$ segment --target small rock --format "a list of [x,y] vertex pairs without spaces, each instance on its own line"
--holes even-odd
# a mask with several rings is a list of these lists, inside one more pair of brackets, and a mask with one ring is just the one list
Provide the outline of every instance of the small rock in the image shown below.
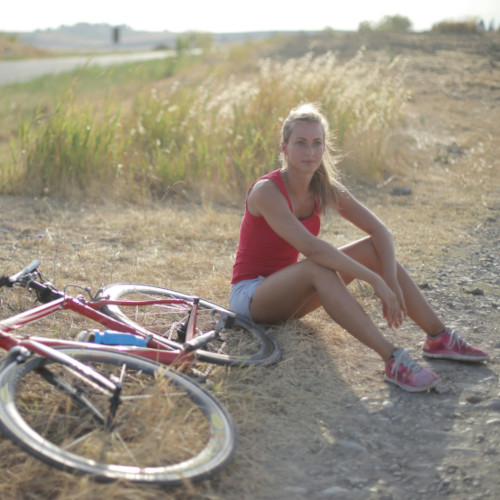
[[333,486],[323,490],[322,494],[325,495],[337,495],[350,493],[348,489],[337,486]]
[[352,477],[347,478],[348,483],[354,487],[362,487],[367,484],[368,480],[367,478],[357,477],[352,476]]
[[412,194],[412,190],[410,187],[400,186],[395,186],[391,191],[391,195],[396,196],[407,196]]
[[474,404],[481,402],[483,399],[484,398],[480,395],[479,395],[473,394],[475,395],[471,395],[466,398],[469,403]]
[[446,147],[448,153],[456,155],[463,155],[464,153],[464,148],[460,146],[454,141],[449,145]]
[[344,448],[346,449],[363,452],[368,450],[363,446],[355,442],[351,441],[347,441],[343,440],[345,441],[339,441],[338,444]]
[[441,382],[435,387],[434,388],[434,392],[438,393],[439,394],[446,394],[451,392],[452,390],[452,388],[448,385],[445,384]]

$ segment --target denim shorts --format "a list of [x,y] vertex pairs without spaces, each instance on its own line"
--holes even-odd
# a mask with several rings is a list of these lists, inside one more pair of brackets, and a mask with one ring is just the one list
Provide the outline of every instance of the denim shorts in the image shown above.
[[250,318],[250,304],[257,286],[264,280],[264,276],[259,276],[258,278],[240,281],[232,286],[229,297],[229,306],[232,311],[243,316]]

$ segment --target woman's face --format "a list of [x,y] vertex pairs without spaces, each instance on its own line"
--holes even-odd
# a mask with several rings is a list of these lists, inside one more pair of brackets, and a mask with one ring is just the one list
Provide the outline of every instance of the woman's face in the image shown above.
[[282,150],[287,161],[287,167],[291,169],[298,169],[304,173],[314,173],[320,165],[325,149],[323,128],[319,123],[301,122],[297,122],[294,126],[289,139],[287,143],[282,142]]

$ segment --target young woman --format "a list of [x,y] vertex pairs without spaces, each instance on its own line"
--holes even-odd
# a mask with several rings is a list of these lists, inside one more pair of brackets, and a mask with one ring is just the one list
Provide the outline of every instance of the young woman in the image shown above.
[[[302,317],[322,305],[331,318],[361,342],[375,351],[385,363],[385,376],[387,380],[409,391],[425,391],[435,386],[439,378],[434,372],[417,364],[404,349],[398,348],[385,338],[346,287],[355,278],[370,284],[380,299],[389,328],[398,328],[408,315],[427,335],[424,347],[424,356],[469,361],[482,361],[488,359],[488,354],[469,345],[454,332],[446,327],[423,297],[418,287],[396,259],[392,235],[383,223],[369,210],[359,202],[336,180],[327,121],[315,105],[306,104],[292,110],[283,125],[281,146],[283,167],[258,179],[249,190],[242,221],[229,301],[231,309],[257,322],[271,324]],[[329,206],[368,235],[364,238],[338,249],[320,238],[320,216]],[[297,261],[300,253],[305,258]]]

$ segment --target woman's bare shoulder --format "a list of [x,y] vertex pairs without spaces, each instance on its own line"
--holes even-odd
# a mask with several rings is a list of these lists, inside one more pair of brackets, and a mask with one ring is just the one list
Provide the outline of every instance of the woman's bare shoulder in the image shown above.
[[258,179],[252,187],[251,191],[249,193],[249,197],[258,198],[270,196],[280,192],[278,187],[272,180],[268,179]]
[[262,215],[262,211],[271,206],[278,206],[282,204],[286,204],[286,200],[276,184],[271,179],[259,179],[253,186],[248,196],[247,205],[250,212],[254,215]]

